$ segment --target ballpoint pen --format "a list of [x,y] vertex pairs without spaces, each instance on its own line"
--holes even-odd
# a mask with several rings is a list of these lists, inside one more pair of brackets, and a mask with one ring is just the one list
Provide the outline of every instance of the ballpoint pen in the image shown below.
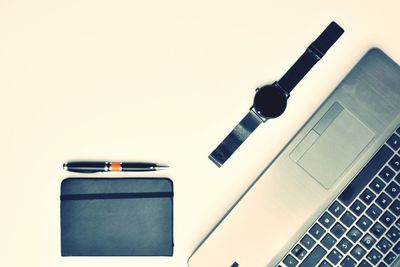
[[86,161],[74,161],[72,162],[68,162],[63,164],[63,169],[67,171],[81,173],[111,172],[135,172],[154,171],[166,169],[170,166],[159,164],[153,163],[131,162],[118,162]]

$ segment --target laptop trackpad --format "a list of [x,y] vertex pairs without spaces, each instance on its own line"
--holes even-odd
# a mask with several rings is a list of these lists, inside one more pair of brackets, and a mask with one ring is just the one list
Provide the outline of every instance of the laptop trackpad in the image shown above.
[[320,183],[324,188],[329,189],[356,158],[373,138],[375,134],[348,111],[342,107],[339,103],[335,103],[314,127],[298,146],[305,141],[307,141],[307,136],[311,136],[312,142],[308,142],[310,147],[295,161]]

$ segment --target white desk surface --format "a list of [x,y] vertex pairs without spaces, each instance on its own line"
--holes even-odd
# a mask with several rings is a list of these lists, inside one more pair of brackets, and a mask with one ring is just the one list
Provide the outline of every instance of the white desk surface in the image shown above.
[[[0,231],[0,266],[102,267],[106,266],[121,267],[184,267],[193,250],[246,188],[293,135],[364,53],[373,46],[379,47],[395,60],[400,63],[399,1],[240,1],[128,1],[60,0],[12,1],[2,0],[0,4],[0,112],[2,126],[0,133],[1,190],[0,195],[1,224]],[[175,193],[174,208],[174,257],[60,257],[59,187],[62,179],[73,175],[62,170],[62,163],[73,159],[136,161],[151,161],[170,164],[170,170],[145,175],[170,177],[174,180]],[[260,126],[220,170],[207,157],[247,112],[252,102],[256,87],[279,79],[332,19],[347,31],[293,92],[284,116]],[[140,172],[123,176],[141,176]],[[108,177],[121,175],[99,174]]]

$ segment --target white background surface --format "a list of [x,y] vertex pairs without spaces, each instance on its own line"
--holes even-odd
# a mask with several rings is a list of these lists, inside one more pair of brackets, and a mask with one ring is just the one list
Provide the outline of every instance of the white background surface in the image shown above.
[[[0,0],[0,116],[2,124],[0,135],[1,186],[0,190],[0,266],[95,266],[182,267],[199,243],[252,181],[292,136],[364,53],[371,47],[378,46],[400,63],[399,36],[399,1],[230,1],[130,1],[58,0],[14,1]],[[59,201],[59,187],[63,178],[74,176],[61,170],[63,161],[77,160],[150,161],[170,164],[169,171],[148,174],[152,176],[167,176],[173,178],[175,189],[174,224],[175,242],[174,257],[144,257],[74,257],[64,258],[60,256]],[[343,36],[295,89],[283,116],[260,127],[220,170],[206,157],[249,110],[257,86],[279,79],[331,20],[337,21],[346,31]],[[122,176],[104,174],[96,176]],[[134,173],[125,176],[142,176]]]

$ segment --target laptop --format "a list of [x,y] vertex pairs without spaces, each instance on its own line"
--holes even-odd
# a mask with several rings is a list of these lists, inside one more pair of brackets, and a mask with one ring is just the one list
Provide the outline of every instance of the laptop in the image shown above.
[[351,71],[272,162],[198,247],[189,259],[189,267],[249,267],[272,266],[288,267],[339,266],[400,266],[396,261],[400,252],[400,67],[381,50],[374,48],[367,52]]

